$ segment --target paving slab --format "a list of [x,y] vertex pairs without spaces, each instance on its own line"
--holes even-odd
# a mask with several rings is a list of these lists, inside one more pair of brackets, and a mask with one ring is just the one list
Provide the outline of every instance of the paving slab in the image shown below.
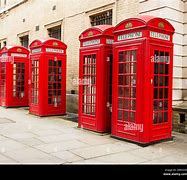
[[176,154],[168,156],[167,156],[160,158],[155,159],[150,161],[143,162],[142,164],[187,164],[187,154],[179,153],[180,154]]
[[41,145],[35,146],[34,147],[42,151],[49,153],[53,153],[66,150],[75,149],[88,146],[88,145],[82,142],[75,140],[71,140],[69,141],[65,141],[54,143],[45,144]]
[[7,133],[9,134],[5,133],[4,135],[5,137],[17,140],[22,139],[30,138],[34,137],[38,137],[34,134],[29,132],[22,132],[20,133]]
[[34,146],[43,144],[46,143],[36,138],[25,138],[23,139],[18,139],[18,143],[19,142],[28,146]]
[[122,153],[118,153],[104,156],[92,159],[93,160],[99,161],[104,163],[117,164],[138,164],[146,161],[146,159],[138,156],[135,156],[131,154],[128,152],[120,152]]
[[139,147],[132,147],[128,145],[122,144],[124,143],[116,142],[118,143],[114,143],[98,145],[89,147],[76,149],[74,150],[69,150],[72,152],[86,159],[94,158],[95,157],[102,156],[115,153],[120,152],[126,151],[130,151],[130,150],[138,148]]
[[46,136],[51,135],[62,134],[62,132],[58,130],[54,129],[48,129],[44,130],[32,130],[32,133],[38,136]]
[[16,160],[17,162],[22,163],[27,163],[31,164],[34,163],[41,164],[45,163],[54,164],[62,164],[63,162],[62,163],[61,159],[55,157],[41,151],[33,148],[23,148],[15,151],[7,152],[6,151],[6,156]]
[[6,140],[4,141],[0,141],[0,152],[3,153],[10,151],[14,151],[19,149],[24,148],[27,146],[23,144],[15,141],[13,140]]
[[17,164],[18,162],[5,156],[1,154],[0,155],[0,164]]
[[66,163],[70,163],[78,161],[84,160],[84,159],[68,151],[60,151],[62,152],[52,153],[52,155],[63,160],[65,164]]
[[77,138],[77,135],[73,134],[59,134],[57,135],[46,136],[38,137],[36,138],[46,143],[51,143],[55,142],[66,141],[73,140]]

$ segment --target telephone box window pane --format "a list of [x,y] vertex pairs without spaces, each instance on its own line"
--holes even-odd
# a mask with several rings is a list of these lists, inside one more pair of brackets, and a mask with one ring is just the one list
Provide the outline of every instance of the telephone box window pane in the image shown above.
[[170,63],[170,59],[169,52],[165,52],[165,61],[167,64]]
[[123,97],[123,89],[124,88],[120,87],[118,89],[118,95],[119,97]]
[[164,64],[160,64],[160,66],[159,70],[160,74],[164,74]]
[[136,76],[131,76],[131,86],[136,86]]
[[118,111],[118,120],[122,120],[123,118],[123,111],[119,110]]
[[162,99],[163,99],[163,88],[160,88],[159,91],[159,98]]
[[154,66],[154,74],[158,74],[158,63],[155,63]]
[[129,51],[127,51],[126,56],[126,61],[131,61],[131,52]]
[[118,99],[118,108],[121,109],[123,108],[123,99]]
[[119,55],[119,62],[123,62],[125,58],[124,57],[124,52],[120,52]]
[[169,77],[167,76],[165,76],[165,84],[163,85],[168,86],[169,81]]
[[119,75],[119,85],[123,85],[123,75]]
[[154,88],[154,99],[157,99],[158,97],[158,89],[156,88]]
[[168,89],[166,87],[164,90],[164,98],[167,99],[168,97]]
[[124,68],[123,70],[124,65],[123,64],[119,64],[119,74],[125,73],[124,72]]
[[158,86],[158,76],[155,76],[154,79],[154,86]]
[[169,73],[169,65],[167,64],[165,64],[165,74],[168,75]]
[[130,120],[131,122],[135,122],[135,112],[131,112],[130,115]]
[[163,118],[163,114],[164,113],[160,112],[158,114],[158,122],[161,123],[162,123]]
[[125,75],[125,77],[124,75],[125,80],[124,84],[125,82],[125,86],[129,86],[130,84],[130,76]]
[[164,57],[165,54],[162,50],[160,53],[160,61],[161,63],[165,62],[165,55]]
[[136,74],[136,63],[132,63],[131,66],[131,73]]
[[154,113],[153,119],[153,123],[156,124],[157,124],[158,120],[158,113]]
[[163,101],[158,101],[159,110],[163,110]]
[[164,112],[164,122],[168,122],[168,112]]
[[158,101],[156,100],[154,100],[154,106],[153,107],[155,108],[153,108],[155,111],[158,110]]
[[168,110],[168,101],[164,101],[164,110]]
[[129,103],[128,99],[125,99],[124,102],[124,109],[127,109],[125,110],[129,109]]
[[132,59],[130,60],[135,61],[137,60],[136,51],[132,51]]
[[128,121],[128,111],[124,111],[124,121]]
[[125,68],[125,72],[122,73],[129,74],[130,72],[130,64],[128,63],[126,63],[124,64]]
[[136,110],[136,100],[131,100],[131,110]]
[[130,95],[130,89],[127,87],[125,87],[124,90],[124,97],[127,97],[127,99]]
[[136,88],[130,88],[132,89],[131,93],[131,97],[134,98],[136,98]]
[[162,86],[164,85],[164,76],[160,76],[159,81],[159,85]]

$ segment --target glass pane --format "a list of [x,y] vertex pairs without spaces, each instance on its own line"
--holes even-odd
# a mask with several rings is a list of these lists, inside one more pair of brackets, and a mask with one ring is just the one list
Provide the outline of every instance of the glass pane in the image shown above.
[[121,109],[123,108],[123,99],[118,99],[118,108]]
[[119,64],[119,72],[120,74],[124,72],[123,67],[125,66],[123,64]]
[[118,78],[119,76],[118,83],[119,85],[123,85],[123,75],[119,75]]
[[128,121],[128,111],[124,111],[124,121]]
[[134,51],[136,50],[132,51],[132,59],[130,60],[134,61],[137,61],[136,51]]
[[124,97],[130,97],[130,89],[127,87],[125,87],[124,90]]
[[124,109],[129,109],[129,103],[128,99],[125,99],[124,102]]
[[119,110],[118,111],[118,120],[122,120],[123,118],[123,111]]
[[164,122],[168,122],[168,112],[164,112]]
[[121,52],[119,54],[119,61],[122,62],[124,61],[124,54],[125,53]]
[[119,97],[123,97],[123,89],[124,88],[120,87],[118,89],[118,95]]

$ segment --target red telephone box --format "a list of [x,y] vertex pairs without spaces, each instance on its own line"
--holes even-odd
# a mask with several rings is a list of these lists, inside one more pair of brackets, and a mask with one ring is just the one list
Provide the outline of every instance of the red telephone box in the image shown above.
[[29,72],[28,74],[29,68],[29,50],[21,46],[6,46],[1,49],[0,66],[0,105],[4,107],[15,107],[28,106],[28,78]]
[[[0,107],[2,105],[1,100],[1,95],[2,97],[1,92],[1,87],[0,89]],[[0,60],[2,56],[2,49],[0,49]],[[0,87],[1,85],[1,74],[0,76]],[[1,71],[1,61],[0,63],[0,73]]]
[[113,37],[112,33],[113,27],[108,25],[101,25],[90,28],[86,30],[80,35],[79,39],[81,44],[80,51],[79,81],[79,127],[98,132],[102,133],[107,132],[111,130],[111,101],[112,81],[111,83],[112,75],[112,51]]
[[127,19],[118,24],[114,29],[114,46],[113,77],[113,103],[112,126],[112,136],[136,142],[142,144],[142,145],[165,139],[170,139],[172,131],[172,91],[173,45],[172,41],[173,39],[174,29],[172,25],[164,19],[151,16],[139,16],[139,17]]
[[31,52],[30,59],[30,109],[30,113],[35,115],[42,116],[57,115],[61,115],[66,114],[66,51],[67,47],[62,41],[55,39],[51,38],[46,40],[34,40],[30,45]]

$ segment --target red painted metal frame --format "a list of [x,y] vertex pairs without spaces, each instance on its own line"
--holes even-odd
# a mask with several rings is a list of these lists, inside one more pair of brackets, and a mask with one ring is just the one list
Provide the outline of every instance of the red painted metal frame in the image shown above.
[[[96,96],[95,109],[95,113],[91,114],[83,112],[83,84],[79,84],[79,120],[78,125],[79,127],[101,133],[107,132],[111,131],[111,119],[110,104],[111,104],[110,100],[111,92],[109,92],[109,88],[111,81],[110,71],[112,60],[112,49],[113,37],[112,33],[113,27],[108,25],[101,25],[90,28],[86,30],[81,34],[79,38],[81,46],[80,49],[79,75],[79,79],[82,80],[83,78],[83,62],[85,57],[93,55],[95,57],[96,54]],[[95,40],[99,41],[96,44],[83,44],[87,42],[92,42]],[[92,106],[91,108],[93,108],[93,104]],[[85,104],[86,109],[87,108]]]
[[[164,19],[145,15],[127,19],[118,24],[114,29],[114,46],[113,53],[114,57],[113,64],[113,88],[112,111],[112,136],[136,142],[142,144],[148,144],[157,141],[171,138],[172,134],[172,92],[173,58],[173,35],[175,31],[173,27],[169,22]],[[129,51],[131,50],[137,50],[136,85],[136,120],[134,124],[130,122],[122,121],[118,121],[118,81],[119,51]],[[154,85],[154,62],[151,61],[151,59],[154,55],[155,50],[167,51],[170,55],[169,72],[168,116],[167,122],[156,124],[153,123],[153,116],[154,112],[153,105],[154,95],[153,91]],[[158,34],[154,37],[150,36],[150,31],[167,35],[166,39],[163,39],[158,36]],[[139,125],[143,125],[143,132],[139,129],[123,128],[128,125],[132,127]],[[130,33],[136,33],[139,32],[143,33],[139,37]]]
[[[30,45],[31,52],[30,59],[30,88],[29,86],[30,92],[29,98],[30,102],[30,107],[29,112],[32,114],[40,116],[62,115],[66,114],[66,57],[67,59],[66,53],[67,45],[62,42],[59,40],[52,38],[44,40],[34,40]],[[48,103],[49,94],[48,90],[48,78],[50,78],[49,71],[48,66],[49,68],[49,60],[53,60],[53,62],[57,62],[61,61],[61,67],[60,67],[62,71],[61,76],[61,103],[57,105],[52,104]],[[35,61],[33,60],[38,60],[39,65],[38,72],[38,80],[39,78],[38,87],[38,98],[37,96],[38,103],[33,103],[32,100],[32,87],[31,89],[32,84],[36,83],[34,79],[34,81],[32,81],[32,74],[33,76],[32,67],[32,61]],[[50,52],[46,50],[50,48]],[[57,76],[57,74],[54,75]]]
[[[28,86],[29,66],[29,50],[21,46],[6,46],[2,48],[0,52],[1,56],[1,60],[4,61],[6,57],[5,68],[6,73],[5,78],[5,87],[4,91],[5,95],[4,97],[0,97],[0,105],[4,107],[21,107],[28,106]],[[24,93],[23,97],[14,97],[13,94],[13,64],[16,63],[20,63],[24,64],[24,85],[22,85],[24,88]],[[2,65],[2,62],[0,62],[0,75],[1,75],[2,68],[1,70]],[[12,59],[14,61],[10,62],[6,62]],[[15,76],[19,75],[16,73],[15,73]],[[0,76],[0,80],[2,84],[1,78]],[[17,77],[16,77],[16,81],[18,80]]]

